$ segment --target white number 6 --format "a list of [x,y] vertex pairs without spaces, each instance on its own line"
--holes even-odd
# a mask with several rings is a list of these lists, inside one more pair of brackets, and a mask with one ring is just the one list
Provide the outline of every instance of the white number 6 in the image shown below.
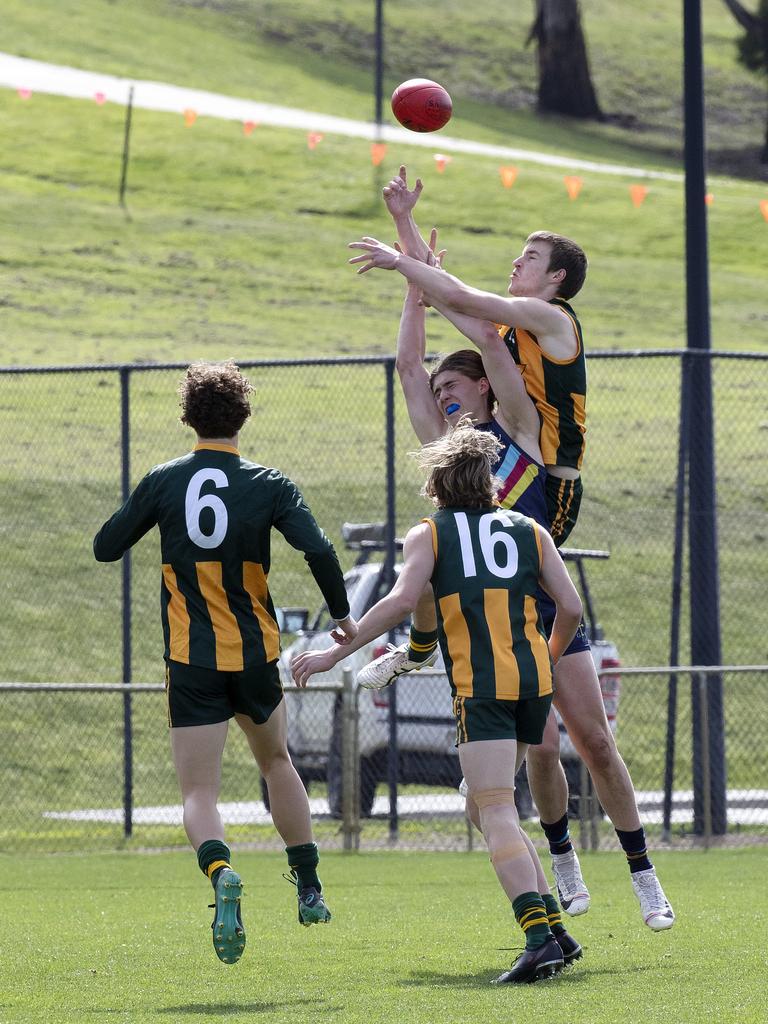
[[[188,534],[193,543],[202,548],[209,549],[218,547],[224,539],[228,526],[228,514],[224,502],[214,494],[201,495],[200,491],[206,481],[212,481],[217,488],[229,486],[227,476],[222,470],[214,468],[204,468],[195,473],[189,482],[185,498],[185,513]],[[204,534],[200,527],[200,515],[204,508],[210,508],[214,515],[214,527],[212,534]]]

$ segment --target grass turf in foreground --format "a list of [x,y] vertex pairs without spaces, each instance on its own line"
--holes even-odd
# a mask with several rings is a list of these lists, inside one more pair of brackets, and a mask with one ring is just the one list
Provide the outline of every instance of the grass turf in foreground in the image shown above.
[[301,929],[295,922],[294,891],[280,877],[285,858],[276,854],[237,853],[234,860],[245,881],[244,914],[249,941],[242,962],[231,968],[218,962],[210,945],[209,891],[190,854],[4,858],[1,888],[7,923],[0,945],[4,969],[0,1021],[175,1021],[345,1021],[522,1021],[535,1012],[544,1019],[595,1024],[643,1021],[761,1020],[765,956],[758,941],[766,919],[756,909],[763,850],[658,855],[655,861],[680,918],[673,931],[654,935],[642,925],[622,856],[598,854],[583,858],[593,895],[593,909],[571,928],[586,949],[583,962],[554,983],[494,989],[488,982],[516,957],[521,938],[484,855],[325,854],[320,867],[335,919],[328,928]]

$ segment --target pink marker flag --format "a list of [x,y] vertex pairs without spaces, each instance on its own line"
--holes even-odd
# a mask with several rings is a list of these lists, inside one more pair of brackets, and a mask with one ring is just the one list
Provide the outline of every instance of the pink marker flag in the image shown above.
[[565,176],[564,181],[568,195],[571,200],[575,200],[579,196],[583,183],[583,178],[576,176]]
[[505,188],[510,189],[515,183],[518,172],[517,168],[514,166],[503,166],[499,168],[502,183]]
[[768,221],[768,199],[763,199],[765,200],[761,200],[759,205],[762,214],[766,221]]
[[632,203],[636,208],[641,206],[648,193],[648,189],[646,186],[639,184],[634,184],[629,186],[629,190]]
[[317,132],[309,132],[307,136],[307,142],[309,149],[313,150],[317,147],[324,137],[323,133]]
[[23,100],[27,100],[31,97],[32,93],[31,89],[22,87],[17,89],[17,93],[19,97]]
[[382,162],[386,154],[387,148],[386,144],[378,142],[373,142],[371,145],[371,159],[373,166],[379,166]]
[[183,114],[185,123],[186,126],[191,127],[195,122],[198,116],[196,111],[190,108],[184,110]]
[[250,120],[243,121],[243,131],[246,136],[250,136],[258,125],[258,123]]
[[106,101],[106,94],[98,90],[94,95],[95,102],[99,105],[103,105]]
[[438,173],[443,173],[447,164],[452,161],[452,157],[444,154],[434,154],[434,159]]

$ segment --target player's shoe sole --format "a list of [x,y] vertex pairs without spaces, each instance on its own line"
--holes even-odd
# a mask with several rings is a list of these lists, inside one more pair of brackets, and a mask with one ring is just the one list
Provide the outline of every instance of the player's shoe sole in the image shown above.
[[229,964],[237,962],[241,957],[245,948],[246,938],[240,908],[243,885],[240,877],[233,869],[225,868],[221,872],[217,880],[215,888],[214,918],[212,924],[214,949],[218,958],[223,962]]

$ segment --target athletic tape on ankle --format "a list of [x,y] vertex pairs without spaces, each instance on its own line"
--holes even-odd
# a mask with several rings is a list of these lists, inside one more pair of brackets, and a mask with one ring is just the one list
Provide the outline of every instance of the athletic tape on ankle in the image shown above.
[[218,860],[213,862],[207,867],[206,872],[208,878],[211,879],[213,873],[219,868],[230,867],[229,863],[225,860]]
[[470,791],[470,795],[479,809],[483,809],[492,805],[501,805],[514,804],[514,788],[498,788],[496,789],[488,789],[475,792]]

